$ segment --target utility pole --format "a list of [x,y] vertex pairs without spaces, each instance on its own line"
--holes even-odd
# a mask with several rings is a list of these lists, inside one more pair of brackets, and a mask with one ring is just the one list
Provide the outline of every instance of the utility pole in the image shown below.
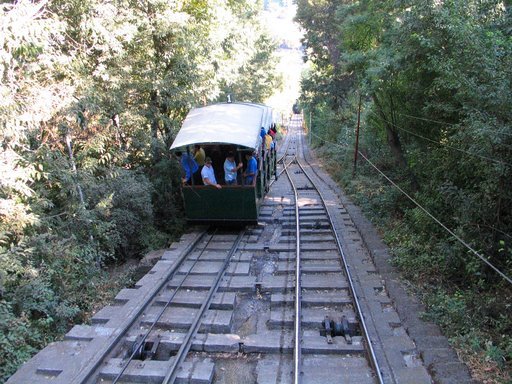
[[309,146],[311,146],[312,142],[312,113],[310,110],[309,115]]
[[360,125],[360,119],[361,107],[362,97],[360,93],[359,97],[358,110],[357,124],[356,133],[355,147],[354,152],[354,160],[352,177],[354,177],[356,172],[358,156],[359,137]]

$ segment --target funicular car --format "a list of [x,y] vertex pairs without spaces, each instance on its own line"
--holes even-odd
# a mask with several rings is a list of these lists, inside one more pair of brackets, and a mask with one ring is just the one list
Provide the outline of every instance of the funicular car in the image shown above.
[[[212,159],[212,164],[217,182],[222,185],[221,190],[193,179],[189,185],[183,185],[182,189],[187,220],[193,222],[236,222],[245,223],[257,221],[260,205],[268,189],[271,178],[276,175],[276,148],[267,149],[263,137],[273,123],[272,118],[272,109],[264,105],[252,103],[220,103],[192,109],[185,119],[171,147],[173,151],[179,150],[191,154],[196,144],[205,150],[206,156]],[[235,153],[235,163],[243,162],[243,166],[237,175],[237,185],[225,185],[224,180],[224,162],[229,151]],[[242,175],[247,166],[246,154],[252,154],[257,160],[257,173],[250,184],[246,183]]]

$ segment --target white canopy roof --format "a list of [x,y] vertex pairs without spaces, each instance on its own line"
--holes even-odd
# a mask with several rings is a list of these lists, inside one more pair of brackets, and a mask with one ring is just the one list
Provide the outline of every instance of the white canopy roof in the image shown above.
[[270,107],[258,104],[240,103],[221,103],[199,108],[195,108],[191,110],[184,121],[181,129],[172,144],[171,149],[196,144],[219,143],[224,143],[238,145],[254,149],[257,147],[260,137],[260,132],[262,125],[268,130],[268,120],[267,116],[272,114]]

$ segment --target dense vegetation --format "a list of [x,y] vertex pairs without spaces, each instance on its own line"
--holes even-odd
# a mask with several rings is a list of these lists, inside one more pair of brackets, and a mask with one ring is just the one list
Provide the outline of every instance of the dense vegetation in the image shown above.
[[262,101],[280,84],[274,70],[274,45],[259,23],[261,6],[253,1],[190,0],[176,1],[159,0],[135,1],[68,0],[36,1],[21,0],[1,4],[0,42],[0,382],[6,379],[22,362],[77,321],[83,320],[110,285],[104,270],[109,264],[139,255],[149,249],[165,246],[182,228],[178,167],[170,158],[168,148],[183,118],[191,107],[224,98],[230,92],[239,100]]
[[297,19],[304,29],[305,55],[309,65],[302,84],[302,104],[307,119],[312,118],[313,142],[331,159],[337,160],[331,167],[347,189],[381,227],[393,249],[394,261],[416,285],[429,310],[428,316],[438,321],[461,350],[472,353],[494,363],[498,369],[510,370],[512,358],[512,286],[428,216],[415,204],[383,178],[367,162],[360,160],[356,177],[352,178],[352,165],[359,100],[362,108],[360,151],[422,206],[506,275],[512,276],[512,29],[512,5],[509,1],[483,0],[458,1],[320,0],[313,1],[299,0]]

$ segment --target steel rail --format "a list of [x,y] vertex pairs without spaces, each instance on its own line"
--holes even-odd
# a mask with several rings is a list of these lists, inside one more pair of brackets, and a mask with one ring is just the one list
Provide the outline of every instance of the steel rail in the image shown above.
[[174,383],[178,374],[178,368],[184,361],[190,349],[193,338],[197,332],[201,323],[200,322],[205,312],[209,308],[214,295],[217,291],[231,258],[236,251],[245,233],[245,230],[241,230],[239,234],[223,263],[216,277],[215,282],[210,288],[206,298],[196,315],[191,325],[189,330],[185,336],[181,346],[174,358],[173,362],[169,368],[166,375],[163,380],[162,384]]
[[[290,136],[287,136],[286,143],[286,148],[283,155],[276,162],[283,162],[283,168],[278,176],[280,176],[285,172],[294,191],[295,203],[296,231],[296,263],[295,270],[296,282],[295,286],[294,329],[294,370],[294,384],[300,384],[302,380],[302,373],[301,366],[302,356],[301,313],[302,309],[301,304],[302,297],[301,280],[300,238],[300,220],[298,204],[298,193],[296,188],[288,171],[289,166],[296,161],[296,157],[294,154],[291,161],[288,164],[284,159],[291,156],[287,154],[290,146]],[[277,180],[275,179],[268,185],[270,186]]]
[[[134,358],[138,351],[150,334],[166,310],[169,306],[176,295],[178,291],[182,286],[194,267],[197,263],[200,257],[204,252],[210,243],[217,232],[218,229],[215,229],[214,233],[211,235],[206,244],[201,251],[200,255],[195,259],[190,268],[181,280],[174,290],[167,302],[162,308],[151,325],[146,331],[144,335],[134,348],[132,353],[127,360],[118,374],[113,381],[112,384],[116,384],[120,380],[130,363]],[[183,265],[183,259],[180,264],[180,266]],[[194,248],[190,249],[193,250]]]
[[[305,175],[310,181],[316,190],[324,207],[329,220],[329,224],[334,235],[341,259],[347,278],[349,285],[349,289],[351,293],[356,311],[358,317],[363,331],[363,336],[365,339],[368,346],[370,363],[374,369],[380,384],[384,384],[384,380],[382,376],[381,369],[374,350],[360,303],[356,293],[351,272],[348,264],[347,259],[342,247],[342,243],[338,234],[333,225],[333,219],[328,209],[324,198],[322,194],[315,184],[310,176],[297,158],[297,163]],[[299,138],[302,143],[302,137],[299,137]],[[303,146],[301,146],[302,152],[303,150]]]
[[[286,169],[296,160],[292,159],[288,164],[284,163],[283,164],[283,170],[276,176],[280,177],[284,172],[285,174]],[[277,179],[275,177],[269,184],[269,189]]]
[[[300,384],[302,380],[302,371],[301,367],[302,357],[302,346],[301,313],[302,309],[301,302],[302,298],[301,277],[301,266],[300,243],[300,220],[298,198],[298,194],[297,189],[288,170],[288,166],[297,161],[296,154],[290,163],[286,164],[284,162],[284,169],[281,173],[285,172],[289,180],[294,192],[295,206],[296,238],[296,256],[295,275],[296,279],[295,286],[294,328],[294,354],[293,359],[294,370],[293,368],[294,375],[293,384]],[[287,153],[289,146],[289,142],[285,153],[282,158],[287,157]]]
[[298,198],[298,193],[295,185],[289,173],[287,168],[284,169],[294,191],[295,202],[296,240],[296,259],[295,274],[296,278],[295,289],[295,308],[294,331],[294,384],[300,384],[302,380],[301,360],[302,350],[301,313],[302,309],[301,304],[302,297],[301,284],[301,266],[300,243],[300,222]]
[[167,283],[169,279],[183,263],[186,258],[207,233],[207,228],[198,235],[196,239],[189,244],[185,249],[182,255],[163,277],[161,282],[154,287],[145,305],[142,305],[132,318],[127,319],[118,329],[121,330],[111,341],[105,349],[101,352],[97,358],[95,356],[92,360],[91,367],[87,369],[87,366],[72,379],[71,384],[85,384],[91,382],[99,367],[107,356],[115,347],[133,325],[143,312]]

